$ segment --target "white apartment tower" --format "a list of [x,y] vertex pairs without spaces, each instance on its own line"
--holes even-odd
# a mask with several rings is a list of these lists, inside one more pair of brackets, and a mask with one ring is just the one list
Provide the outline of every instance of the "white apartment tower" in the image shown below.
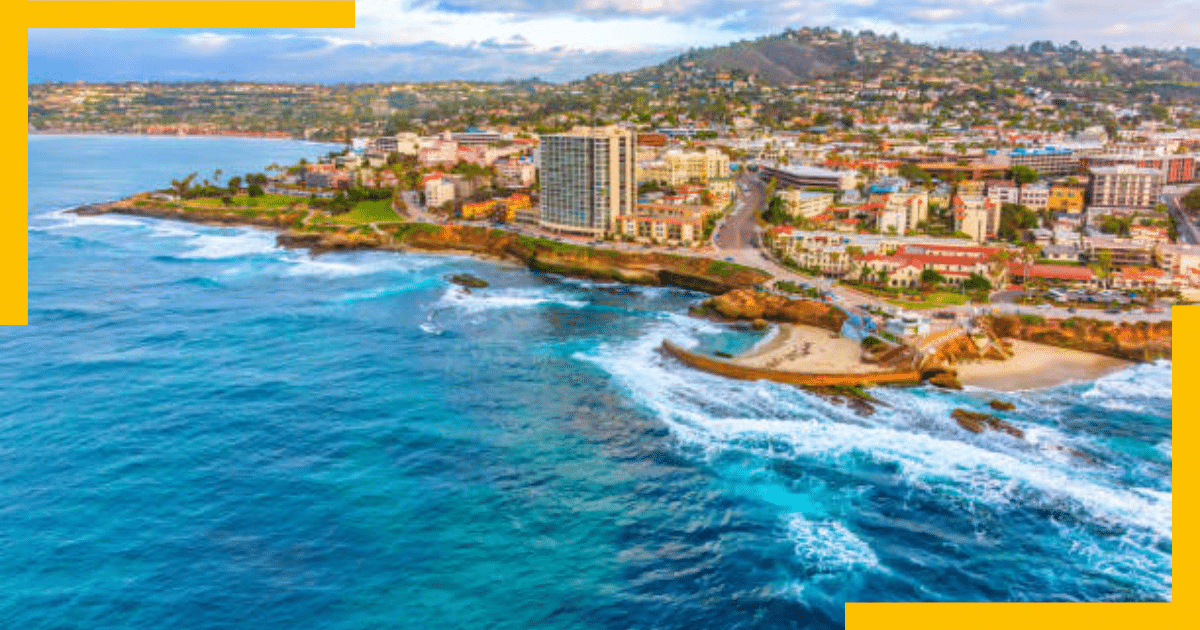
[[632,214],[636,203],[635,160],[635,139],[633,131],[611,126],[598,128],[579,127],[567,133],[545,135],[540,138],[541,179],[540,210],[540,224],[545,228],[561,232],[601,237],[614,231],[617,217]]

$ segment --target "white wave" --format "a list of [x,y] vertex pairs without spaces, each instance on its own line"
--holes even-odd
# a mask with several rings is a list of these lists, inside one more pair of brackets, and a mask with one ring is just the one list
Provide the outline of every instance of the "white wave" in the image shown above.
[[1070,543],[1069,555],[1080,559],[1095,571],[1110,576],[1119,582],[1134,581],[1139,588],[1152,592],[1157,597],[1166,601],[1172,601],[1172,569],[1173,559],[1170,551],[1161,549],[1158,540],[1144,534],[1128,532],[1115,539],[1099,540],[1078,526],[1068,526],[1052,520],[1059,532],[1061,538]]
[[1171,460],[1173,459],[1172,452],[1172,440],[1166,440],[1155,445],[1155,450],[1162,454],[1166,459]]
[[434,335],[440,335],[445,331],[435,323],[431,321],[426,321],[419,325],[419,328],[426,333]]
[[33,231],[46,231],[79,227],[96,226],[145,226],[146,222],[134,218],[116,215],[81,215],[68,211],[72,208],[65,208],[57,210],[33,216],[33,218],[55,222],[48,225],[31,225],[29,229]]
[[187,243],[195,249],[176,255],[181,259],[228,259],[268,253],[277,250],[275,235],[266,231],[246,229],[233,234],[197,234]]
[[367,253],[327,254],[315,258],[304,252],[290,252],[282,259],[290,265],[287,271],[288,275],[297,276],[345,277],[389,273],[411,273],[434,267],[445,262],[437,258],[391,253]]
[[1152,363],[1140,364],[1100,378],[1082,396],[1093,401],[1107,400],[1117,402],[1134,398],[1144,398],[1168,400],[1172,399],[1171,361],[1161,360]]
[[788,539],[795,543],[794,551],[806,564],[823,572],[843,572],[861,567],[874,568],[879,567],[879,560],[869,545],[838,521],[810,521],[798,512],[784,516],[787,521]]
[[199,233],[196,229],[192,229],[186,224],[163,221],[154,221],[147,224],[151,231],[150,235],[156,237],[172,238],[175,237],[196,237]]
[[642,404],[655,413],[681,441],[715,452],[732,448],[768,457],[809,458],[837,463],[845,458],[866,458],[895,465],[904,482],[917,487],[946,486],[972,499],[998,505],[1031,501],[1054,507],[1069,505],[1095,518],[1149,530],[1168,540],[1171,536],[1172,494],[1151,489],[1122,487],[1093,468],[1079,467],[1077,463],[1047,458],[1040,450],[999,434],[967,435],[949,418],[955,395],[930,395],[882,387],[872,392],[891,404],[868,418],[860,418],[848,409],[798,389],[773,383],[732,381],[686,368],[662,357],[656,350],[664,337],[687,339],[687,331],[666,323],[632,343],[600,347],[595,354],[581,356],[608,371]]
[[458,308],[470,313],[479,313],[487,310],[536,307],[541,305],[552,304],[575,308],[585,308],[588,303],[582,300],[572,299],[560,294],[542,289],[482,289],[468,292],[464,287],[452,286],[445,293],[439,301],[438,306]]

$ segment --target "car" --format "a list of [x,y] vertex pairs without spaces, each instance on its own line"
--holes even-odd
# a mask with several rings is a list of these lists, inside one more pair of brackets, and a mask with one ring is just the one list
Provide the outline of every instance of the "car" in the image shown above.
[[727,256],[726,258],[725,256],[725,260],[729,262],[734,262],[735,259],[731,256]]
[[1072,314],[1076,313],[1076,307],[1072,306],[1070,307],[1068,307],[1067,311]]
[[1052,305],[1047,303],[1041,303],[1043,304],[1039,304],[1034,308],[1043,309],[1048,309],[1052,307]]
[[1156,314],[1165,312],[1162,308],[1156,307],[1147,307],[1144,309],[1146,313],[1154,313]]
[[934,313],[934,317],[941,319],[953,319],[957,316],[953,312],[943,311],[938,312]]
[[1113,307],[1115,308],[1110,308],[1104,310],[1106,311],[1103,312],[1110,314],[1118,314],[1122,313],[1122,309]]

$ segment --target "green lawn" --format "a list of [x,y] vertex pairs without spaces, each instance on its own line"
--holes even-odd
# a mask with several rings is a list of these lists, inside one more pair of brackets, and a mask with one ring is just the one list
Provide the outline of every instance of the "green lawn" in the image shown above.
[[[231,205],[237,207],[247,207],[267,209],[282,209],[293,203],[306,203],[309,198],[294,196],[270,194],[264,194],[263,196],[254,198],[245,195],[231,196]],[[221,198],[206,197],[186,200],[185,204],[200,207],[220,208],[224,207]]]
[[969,300],[969,296],[954,292],[939,291],[925,295],[921,295],[920,301],[910,301],[906,299],[887,299],[886,301],[892,304],[908,309],[929,309],[960,305],[964,304]]
[[361,201],[357,203],[354,209],[347,213],[334,217],[329,221],[342,224],[358,224],[382,221],[399,221],[403,219],[392,210],[390,200],[378,200],[374,201]]

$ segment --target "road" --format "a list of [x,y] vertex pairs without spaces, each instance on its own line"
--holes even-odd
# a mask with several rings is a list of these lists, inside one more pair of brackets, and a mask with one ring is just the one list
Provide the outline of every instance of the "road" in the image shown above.
[[1184,193],[1170,193],[1164,192],[1162,198],[1172,216],[1175,220],[1178,226],[1178,231],[1179,241],[1186,243],[1193,244],[1200,243],[1200,232],[1194,220],[1190,219],[1182,209],[1179,202]]
[[[765,187],[757,178],[747,172],[738,178],[745,192],[738,197],[732,213],[720,221],[714,231],[711,244],[700,248],[679,248],[612,241],[594,241],[584,238],[557,234],[529,225],[497,225],[480,221],[451,221],[452,223],[502,229],[528,235],[582,245],[624,251],[655,252],[730,261],[767,272],[776,279],[813,287],[833,296],[832,301],[851,312],[863,315],[862,305],[875,309],[895,307],[883,299],[839,284],[835,281],[798,273],[779,264],[763,249],[759,249],[759,228],[756,219],[756,210],[761,210],[765,204]],[[1110,314],[1100,310],[1080,309],[1073,314],[1063,307],[1037,307],[1013,304],[1001,291],[993,296],[993,304],[947,306],[936,310],[962,313],[981,312],[994,309],[1000,312],[1058,318],[1077,316],[1114,321],[1162,321],[1171,319],[1169,304],[1164,304],[1164,313],[1146,313],[1140,309],[1130,313]],[[410,206],[411,220],[424,220],[436,223],[447,222],[444,218],[426,214],[422,208]]]
[[760,179],[749,173],[744,171],[738,179],[738,184],[744,194],[739,195],[732,214],[720,221],[713,235],[713,243],[716,248],[722,250],[738,250],[746,248],[753,248],[757,241],[758,228],[756,218],[757,211],[765,205],[765,191]]

